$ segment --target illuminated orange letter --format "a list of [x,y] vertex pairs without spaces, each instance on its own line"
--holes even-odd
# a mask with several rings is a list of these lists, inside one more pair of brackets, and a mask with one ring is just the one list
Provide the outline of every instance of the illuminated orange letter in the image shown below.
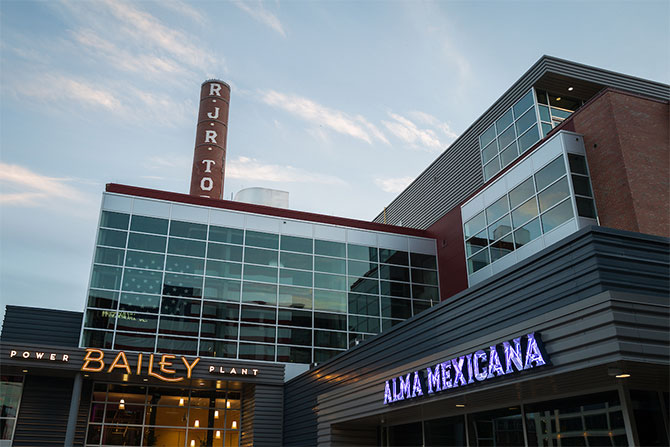
[[167,359],[174,359],[177,357],[174,355],[170,355],[164,354],[161,359],[161,361],[157,363],[160,367],[160,371],[164,373],[173,374],[177,373],[176,372],[175,370],[168,369],[169,366],[172,366],[172,362],[167,361]]
[[[84,363],[81,368],[81,371],[92,372],[99,372],[103,370],[105,365],[103,360],[104,356],[104,352],[98,349],[88,348],[85,350],[87,351],[86,355],[84,359]],[[98,362],[99,367],[89,367],[90,362]],[[97,358],[92,357],[93,353],[98,354]]]
[[[111,373],[115,368],[120,368],[125,369],[128,375],[132,375],[131,370],[124,352],[120,351],[117,355],[113,362],[110,366],[107,373]],[[123,362],[121,363],[119,362],[122,358]]]
[[190,379],[192,374],[192,369],[197,365],[200,360],[198,356],[190,366],[186,358],[182,356],[182,358],[181,358],[187,369],[187,378]]
[[[148,375],[151,376],[155,377],[161,380],[168,382],[178,382],[184,380],[184,377],[174,378],[168,378],[164,377],[157,373],[153,371],[154,354],[150,354],[149,360],[148,371]],[[162,366],[162,361],[158,363]]]
[[135,374],[139,375],[141,374],[142,362],[143,358],[143,354],[141,353],[138,354],[137,369],[137,373]]

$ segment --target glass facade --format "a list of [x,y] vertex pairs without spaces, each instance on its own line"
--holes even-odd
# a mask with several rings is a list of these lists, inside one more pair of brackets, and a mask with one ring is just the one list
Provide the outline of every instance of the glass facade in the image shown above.
[[274,233],[270,232],[103,210],[101,216],[82,334],[81,346],[132,351],[143,351],[307,364],[324,361],[348,348],[351,344],[376,334],[438,303],[439,297],[436,255],[409,251],[408,237],[391,235],[408,249],[400,250],[374,245]]
[[17,417],[22,394],[23,384],[23,377],[7,376],[3,375],[0,379],[0,446],[11,446],[16,425]]
[[479,136],[479,146],[481,154],[484,180],[487,181],[511,163],[541,139],[546,136],[551,129],[559,124],[581,105],[583,101],[573,98],[563,97],[540,90],[531,89],[511,107],[507,110]]
[[118,445],[181,447],[208,446],[217,447],[238,447],[242,423],[241,384],[233,382],[224,381],[217,383],[217,389],[195,389],[98,383],[94,384],[86,438],[86,446]]

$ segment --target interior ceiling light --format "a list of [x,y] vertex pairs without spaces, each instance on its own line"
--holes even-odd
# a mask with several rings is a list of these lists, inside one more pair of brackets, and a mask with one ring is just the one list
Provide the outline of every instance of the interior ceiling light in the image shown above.
[[221,431],[219,430],[217,430],[215,436],[216,439],[220,439],[221,437]]
[[120,399],[119,406],[117,407],[121,410],[124,410],[125,408],[125,401],[124,399]]
[[184,398],[180,398],[179,401],[179,406],[184,406]]
[[231,428],[233,429],[237,429],[237,421],[232,421],[232,423]]
[[575,89],[571,86],[566,90],[571,91],[573,91]]
[[630,374],[624,373],[620,374],[619,374],[614,377],[618,378],[629,378],[630,376]]
[[29,370],[25,369],[21,371],[24,373],[27,373],[28,371]]
[[465,407],[465,405],[463,404],[457,404],[454,406],[461,408]]
[[556,100],[556,101],[560,101],[561,99],[561,97],[557,97]]

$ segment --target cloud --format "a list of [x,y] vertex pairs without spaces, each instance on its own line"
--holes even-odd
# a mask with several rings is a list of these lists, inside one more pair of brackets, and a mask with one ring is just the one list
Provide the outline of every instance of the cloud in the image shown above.
[[284,37],[286,37],[286,33],[278,17],[264,7],[262,1],[237,0],[239,1],[234,1],[234,4],[243,11],[250,15],[254,19],[267,26],[275,31]]
[[301,118],[311,123],[329,128],[333,131],[359,139],[371,144],[376,140],[388,144],[388,140],[380,130],[361,115],[351,116],[344,112],[326,107],[306,98],[294,95],[288,95],[272,90],[262,93],[262,101],[269,105],[280,108]]
[[0,202],[4,205],[31,206],[49,205],[53,199],[63,199],[75,202],[85,202],[85,196],[78,190],[67,184],[71,179],[47,177],[20,166],[0,162],[0,184],[2,188],[0,195]]
[[24,79],[23,82],[15,86],[17,92],[27,96],[36,98],[41,101],[54,102],[52,101],[73,100],[84,105],[101,107],[113,111],[118,111],[122,107],[121,103],[114,93],[104,88],[97,84],[92,84],[85,81],[66,77],[61,75],[50,75],[46,74],[37,79]]
[[[411,120],[401,115],[390,112],[388,114],[394,121],[381,121],[387,130],[399,139],[410,145],[413,149],[421,149],[436,152],[442,151],[447,145],[447,141],[452,142],[457,136],[450,128],[447,123],[441,123],[438,119],[431,115],[424,112],[417,111],[413,111],[408,114],[416,121],[427,126],[433,127],[435,129],[425,128],[421,128]],[[444,137],[438,136],[436,129],[443,133]]]
[[399,178],[376,178],[374,181],[376,185],[380,187],[383,191],[396,194],[401,192],[415,179],[412,177],[403,177]]
[[225,176],[229,178],[247,180],[275,182],[323,184],[330,185],[346,185],[345,181],[337,177],[325,174],[321,174],[296,168],[289,165],[282,165],[264,164],[255,159],[241,156],[235,159],[227,161],[226,167]]
[[159,3],[163,8],[171,9],[176,12],[182,17],[187,17],[200,25],[205,25],[207,22],[206,18],[197,10],[190,5],[180,0],[164,0]]

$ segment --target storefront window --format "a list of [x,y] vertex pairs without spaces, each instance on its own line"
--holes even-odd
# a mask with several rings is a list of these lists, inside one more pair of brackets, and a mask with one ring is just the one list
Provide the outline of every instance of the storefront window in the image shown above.
[[6,376],[2,376],[0,380],[0,446],[10,446],[12,441],[21,397],[23,384],[21,377]]
[[666,431],[666,427],[659,397],[659,393],[654,391],[630,390],[630,395],[635,423],[637,427],[638,436],[640,445],[649,446],[665,446],[670,445]]
[[426,421],[424,423],[424,435],[425,441],[424,445],[427,447],[452,446],[466,446],[465,423],[464,416],[455,416],[453,417],[443,418]]
[[519,446],[525,444],[523,432],[523,427],[521,413],[519,407],[511,407],[506,409],[502,409],[468,415],[468,427],[471,446]]

